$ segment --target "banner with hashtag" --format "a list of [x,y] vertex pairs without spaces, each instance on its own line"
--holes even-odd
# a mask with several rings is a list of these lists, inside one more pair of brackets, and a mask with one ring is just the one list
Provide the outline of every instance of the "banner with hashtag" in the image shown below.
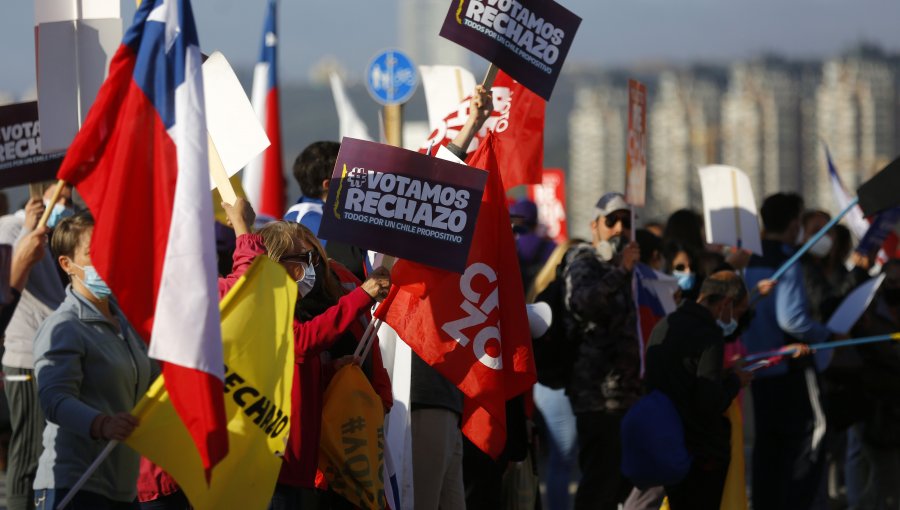
[[324,474],[331,488],[350,502],[364,509],[382,509],[386,507],[383,488],[384,414],[381,400],[359,367],[355,365],[349,365],[339,369],[325,392],[319,462],[319,468]]

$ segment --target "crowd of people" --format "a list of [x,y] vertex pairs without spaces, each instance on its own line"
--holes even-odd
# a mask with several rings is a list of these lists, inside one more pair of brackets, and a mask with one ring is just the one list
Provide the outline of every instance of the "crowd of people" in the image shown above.
[[[535,333],[534,343],[558,342],[554,360],[535,347],[540,384],[507,403],[507,445],[499,459],[488,457],[461,434],[464,394],[432,366],[412,354],[410,403],[415,509],[507,508],[594,509],[658,509],[666,496],[671,510],[719,509],[731,460],[733,426],[723,414],[747,388],[753,403],[745,426],[754,432],[748,491],[757,510],[829,508],[837,500],[854,509],[900,509],[900,348],[893,342],[812,354],[806,345],[847,337],[832,333],[823,325],[849,291],[875,274],[872,254],[852,254],[852,237],[842,226],[832,229],[776,281],[769,279],[794,251],[829,221],[828,212],[806,209],[801,197],[785,192],[766,197],[760,210],[763,255],[706,242],[701,215],[691,210],[676,211],[663,223],[646,222],[637,230],[635,213],[619,192],[599,196],[590,226],[591,240],[571,240],[558,246],[543,234],[535,204],[523,198],[509,206],[522,280],[530,302],[557,291],[552,328]],[[160,370],[91,262],[90,243],[94,223],[89,211],[75,211],[70,188],[52,205],[53,185],[17,212],[0,218],[0,243],[14,245],[9,284],[0,315],[4,336],[3,373],[12,429],[7,464],[7,508],[55,508],[110,440],[125,440],[140,423],[130,414]],[[279,263],[297,284],[298,299],[293,326],[295,362],[291,393],[290,431],[270,509],[353,508],[329,489],[317,471],[324,389],[337,367],[361,361],[352,355],[364,332],[372,304],[385,298],[391,285],[390,269],[372,267],[364,248],[317,237],[339,143],[315,142],[298,155],[293,171],[303,195],[281,220],[260,221],[246,200],[224,205],[229,225],[217,227],[221,299],[259,255]],[[692,465],[681,479],[656,487],[638,487],[622,473],[622,421],[629,411],[648,391],[664,394],[677,410]],[[120,444],[75,495],[69,509],[186,509],[191,505],[169,474]],[[676,310],[658,322],[641,353],[633,276],[639,265],[671,277]],[[900,327],[900,260],[879,264],[885,278],[875,300],[855,326],[853,337],[894,332]],[[492,109],[490,91],[477,87],[465,127],[447,148],[460,158]],[[393,404],[391,383],[377,346],[361,365],[388,413]],[[739,355],[786,346],[794,347],[794,358],[751,374]],[[37,220],[50,208],[46,227]],[[538,490],[538,474],[544,482],[543,500]],[[577,491],[572,502],[569,487],[577,481]]]

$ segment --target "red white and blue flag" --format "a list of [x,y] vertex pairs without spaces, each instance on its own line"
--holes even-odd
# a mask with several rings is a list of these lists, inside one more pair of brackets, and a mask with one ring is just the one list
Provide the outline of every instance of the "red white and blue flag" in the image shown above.
[[228,444],[224,403],[224,367],[216,281],[216,258],[207,150],[207,134],[199,41],[189,0],[145,0],[138,9],[133,23],[111,63],[108,76],[58,172],[58,177],[75,185],[96,219],[90,248],[92,263],[113,291],[123,312],[149,345],[150,356],[162,362],[165,384],[174,406],[193,437],[207,472],[228,453]]
[[673,295],[678,288],[676,279],[659,272],[644,264],[639,263],[634,266],[633,279],[633,293],[638,316],[637,326],[638,340],[640,345],[641,375],[643,376],[645,365],[645,355],[650,335],[657,323],[674,310],[676,306]]
[[242,184],[247,197],[259,215],[271,219],[280,219],[285,211],[285,187],[282,169],[279,103],[277,79],[277,29],[276,0],[269,0],[264,27],[260,58],[254,71],[251,101],[261,123],[264,127],[271,144],[264,152],[252,160],[244,170]]
[[[833,197],[839,210],[845,209],[851,201],[851,197],[844,185],[834,164],[829,149],[825,146],[826,159],[829,173],[829,178],[832,188]],[[869,223],[864,216],[860,207],[856,206],[849,211],[845,217],[849,228],[853,234],[857,239],[862,239],[869,228]]]

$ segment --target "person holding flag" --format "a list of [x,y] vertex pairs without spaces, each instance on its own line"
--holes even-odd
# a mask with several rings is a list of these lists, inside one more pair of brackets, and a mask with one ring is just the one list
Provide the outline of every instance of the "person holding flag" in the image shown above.
[[[41,406],[48,421],[43,435],[44,445],[35,480],[35,508],[53,510],[79,480],[93,460],[99,456],[107,441],[126,439],[138,424],[138,419],[129,414],[159,373],[159,367],[148,358],[147,347],[130,323],[92,264],[89,249],[94,226],[93,218],[87,213],[80,213],[62,221],[55,230],[51,246],[61,268],[71,279],[63,304],[40,326],[35,341],[35,369]],[[120,444],[110,454],[71,501],[73,508],[112,509],[136,508],[137,482],[140,454]]]

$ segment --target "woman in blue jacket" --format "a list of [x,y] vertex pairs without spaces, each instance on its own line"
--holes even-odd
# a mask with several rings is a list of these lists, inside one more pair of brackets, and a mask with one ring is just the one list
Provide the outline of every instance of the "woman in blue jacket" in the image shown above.
[[[129,323],[111,295],[111,291],[92,267],[89,250],[94,221],[87,212],[63,220],[57,227],[51,241],[51,248],[61,267],[71,280],[64,302],[39,328],[34,345],[35,371],[40,402],[47,420],[43,436],[44,450],[40,458],[34,486],[36,508],[42,510],[56,507],[110,440],[125,440],[139,423],[129,412],[141,398],[158,371],[147,355],[146,346]],[[71,510],[136,509],[136,485],[140,456],[125,445],[118,445],[67,506]]]

